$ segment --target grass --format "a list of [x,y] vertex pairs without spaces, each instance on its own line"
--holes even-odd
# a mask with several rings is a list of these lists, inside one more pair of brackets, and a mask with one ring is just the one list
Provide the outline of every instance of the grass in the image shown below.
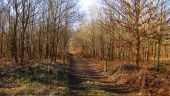
[[36,81],[43,84],[49,84],[51,81],[52,80],[66,81],[67,79],[67,75],[65,74],[68,74],[61,69],[54,68],[48,69],[48,67],[46,66],[38,66],[34,68],[28,67],[24,68],[20,67],[22,68],[16,68],[18,69],[9,72],[5,74],[4,79],[8,81],[9,80],[18,80],[24,84],[26,84],[30,82]]
[[84,93],[88,95],[95,94],[95,96],[110,96],[110,93],[108,92],[102,91],[104,90],[91,89],[87,89],[83,92],[86,92]]
[[54,95],[61,96],[69,96],[69,89],[65,87],[59,87],[58,93]]
[[82,85],[85,85],[87,87],[85,91],[84,89],[84,94],[89,95],[95,94],[95,96],[110,96],[111,94],[110,93],[103,90],[101,90],[101,89],[98,82],[94,82],[86,81],[88,82],[83,82]]
[[[0,96],[4,94],[13,95],[25,95],[30,94],[34,95],[39,94],[39,95],[46,94],[48,95],[53,94],[61,94],[56,96],[65,96],[67,95],[63,95],[69,92],[66,90],[60,90],[59,93],[55,92],[57,89],[58,91],[57,87],[61,85],[61,86],[65,86],[60,84],[63,84],[68,85],[66,84],[68,81],[67,76],[67,72],[65,71],[61,68],[56,65],[57,66],[43,65],[39,65],[37,66],[33,66],[35,67],[29,66],[23,67],[19,67],[6,72],[3,76],[0,81],[1,81],[0,88]],[[51,87],[55,87],[53,88],[51,89]],[[51,90],[53,89],[55,89],[56,90]],[[59,83],[60,82],[62,83]]]
[[28,83],[36,80],[43,83],[47,83],[48,82],[46,78],[48,77],[45,77],[45,74],[43,77],[40,75],[45,73],[40,73],[43,72],[42,69],[38,68],[34,69],[23,68],[19,68],[15,70],[8,73],[6,73],[4,78],[5,80],[3,81],[7,81],[10,80],[8,81],[18,80],[23,84],[28,84]]

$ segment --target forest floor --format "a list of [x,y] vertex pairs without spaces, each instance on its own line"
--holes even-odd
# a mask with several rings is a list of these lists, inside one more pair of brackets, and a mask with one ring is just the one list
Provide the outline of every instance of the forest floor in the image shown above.
[[109,70],[108,72],[103,72],[104,61],[96,60],[94,59],[84,58],[75,54],[70,54],[69,59],[69,64],[59,64],[61,63],[54,64],[47,62],[36,63],[36,62],[29,63],[24,66],[13,65],[9,66],[13,63],[6,62],[10,60],[5,60],[1,61],[0,72],[0,96],[13,95],[40,95],[63,96],[150,96],[148,95],[155,96],[169,96],[170,92],[170,64],[168,63],[162,64],[160,72],[155,71],[154,67],[149,64],[145,66],[138,67],[133,64],[130,64],[126,62],[123,63],[119,61],[110,62],[108,66]]

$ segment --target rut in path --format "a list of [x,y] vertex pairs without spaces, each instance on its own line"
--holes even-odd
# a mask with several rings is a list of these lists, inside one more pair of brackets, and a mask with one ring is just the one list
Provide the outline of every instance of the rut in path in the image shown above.
[[[86,59],[75,56],[73,56],[70,62],[69,69],[69,73],[68,78],[69,76],[69,81],[70,95],[73,96],[87,96],[87,95],[83,93],[86,90],[88,90],[89,86],[85,86],[87,85],[83,83],[86,82],[98,82],[98,88],[99,86],[100,90],[103,90],[112,94],[112,93],[117,94],[121,94],[128,93],[134,91],[134,90],[124,86],[115,86],[113,82],[109,81],[111,82],[104,82],[103,80],[107,78],[108,77],[105,77],[101,70],[98,69],[94,66],[97,66],[97,64],[90,64]],[[90,96],[94,96],[96,95],[92,95]]]

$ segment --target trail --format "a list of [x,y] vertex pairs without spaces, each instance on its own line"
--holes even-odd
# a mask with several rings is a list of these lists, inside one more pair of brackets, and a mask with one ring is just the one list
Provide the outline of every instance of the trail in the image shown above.
[[86,91],[90,89],[95,90],[101,90],[110,95],[107,96],[119,96],[125,94],[134,91],[128,88],[127,87],[114,85],[115,84],[111,81],[107,81],[107,77],[102,73],[102,70],[96,68],[97,64],[93,64],[89,63],[87,59],[79,57],[75,55],[73,55],[69,66],[69,80],[70,96],[99,96],[93,93],[89,95]]

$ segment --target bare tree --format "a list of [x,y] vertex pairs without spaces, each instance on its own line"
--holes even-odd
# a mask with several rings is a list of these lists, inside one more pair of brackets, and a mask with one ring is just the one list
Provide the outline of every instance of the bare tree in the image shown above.
[[[170,13],[169,15],[169,10],[170,10],[167,4],[169,4],[170,2],[167,0],[159,0],[157,4],[157,7],[153,7],[154,9],[150,11],[150,17],[153,17],[150,19],[150,23],[148,24],[149,28],[150,28],[148,33],[147,36],[148,37],[152,39],[154,41],[156,41],[157,45],[157,67],[156,67],[159,72],[160,66],[160,58],[161,54],[160,54],[162,42],[165,41],[166,35],[169,29],[168,26],[169,28],[169,23],[170,19],[169,17]],[[152,2],[150,6],[154,6],[154,5]]]
[[[146,32],[142,29],[146,29],[146,25],[149,20],[150,20],[149,13],[150,10],[153,10],[154,7],[157,7],[157,3],[159,3],[159,0],[154,1],[152,0],[124,0],[112,1],[110,2],[114,2],[113,3],[109,3],[110,1],[106,0],[105,1],[107,6],[116,12],[113,14],[118,14],[118,18],[114,20],[119,23],[120,26],[126,30],[126,32],[129,32],[129,36],[130,36],[135,39],[136,53],[136,64],[139,65],[141,57],[141,45],[143,37],[143,34]],[[151,3],[154,2],[155,4],[152,8],[148,8],[149,4]]]

